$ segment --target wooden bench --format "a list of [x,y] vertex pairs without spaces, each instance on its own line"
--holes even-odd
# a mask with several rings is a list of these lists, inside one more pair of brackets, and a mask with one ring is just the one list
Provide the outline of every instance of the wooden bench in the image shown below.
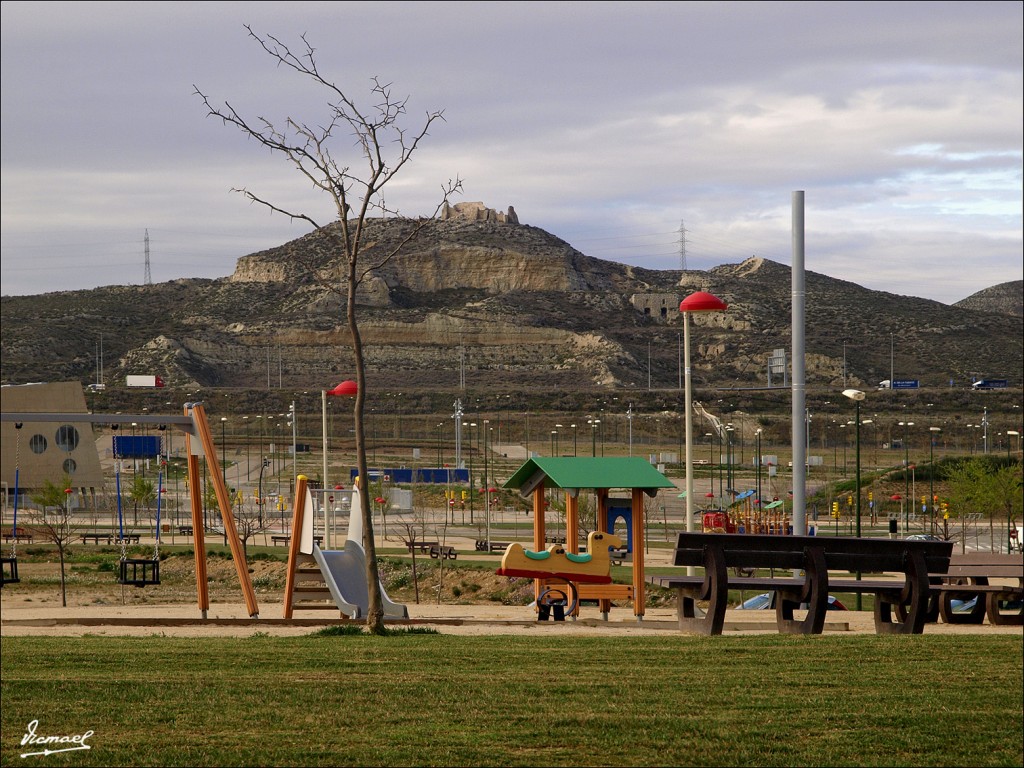
[[[704,575],[682,576],[649,576],[647,582],[678,591],[679,630],[715,636],[722,633],[730,588],[777,591],[776,616],[779,632],[793,634],[819,634],[823,631],[829,590],[875,594],[874,612],[876,633],[921,634],[928,618],[929,576],[947,572],[953,542],[916,541],[843,537],[785,536],[709,533],[679,533],[673,560],[674,566],[703,567]],[[863,574],[900,573],[901,579],[832,579],[829,571]],[[730,575],[730,569],[769,569],[785,571],[789,574],[766,577]],[[709,601],[705,617],[696,616],[696,600]],[[794,619],[794,609],[807,608],[805,619]]]
[[613,548],[609,550],[609,556],[610,560],[613,565],[621,565],[625,561],[630,561],[632,557],[631,553],[625,548],[619,548],[617,549]]
[[35,535],[27,529],[19,526],[13,530],[9,529],[3,532],[3,537],[4,541],[9,543],[13,540],[17,542],[23,542],[32,543]]
[[[288,545],[291,540],[290,534],[279,534],[277,535],[271,535],[271,540],[274,545]],[[319,548],[323,543],[323,535],[316,535],[313,537],[315,543]]]
[[489,546],[487,540],[476,540],[475,545],[475,549],[481,552],[492,553],[503,552],[510,546],[510,542],[505,542],[491,541]]
[[91,541],[96,544],[99,545],[101,541],[105,541],[108,545],[112,543],[114,538],[113,533],[100,533],[95,532],[91,533],[86,533],[79,535],[83,544]]
[[119,544],[123,543],[126,544],[140,544],[141,538],[141,534],[125,534],[123,538],[124,539],[112,537],[112,542]]
[[[1002,603],[1014,600],[1020,602],[1024,596],[1024,554],[1018,553],[1001,554],[997,553],[973,552],[952,555],[948,569],[945,573],[931,574],[932,593],[937,603],[937,612],[947,624],[981,624],[987,614],[991,625],[1024,625],[1024,603],[1018,608],[1004,612]],[[954,612],[952,604],[953,599],[968,600],[976,598],[975,608],[967,612]],[[1017,582],[1014,584],[990,584],[990,578]],[[936,618],[934,608],[932,618]]]
[[439,546],[439,542],[435,541],[426,541],[414,540],[406,543],[406,546],[411,555],[415,551],[425,554],[431,551],[432,548]]
[[186,536],[192,536],[194,531],[193,526],[189,525],[182,525],[178,527],[178,531],[179,535]]
[[430,547],[430,557],[434,559],[457,559],[457,552],[453,546],[442,546],[438,544],[435,544]]

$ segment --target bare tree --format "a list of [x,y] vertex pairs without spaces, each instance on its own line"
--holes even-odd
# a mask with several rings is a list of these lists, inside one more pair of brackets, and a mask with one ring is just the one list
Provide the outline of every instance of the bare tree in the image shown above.
[[264,518],[260,513],[258,507],[240,503],[233,507],[233,514],[237,532],[243,547],[243,553],[247,560],[247,545],[250,539],[255,543],[256,536],[267,531],[272,526],[270,517]]
[[72,492],[71,477],[66,475],[59,486],[50,480],[45,480],[42,489],[29,498],[41,508],[28,515],[36,532],[45,540],[54,544],[58,552],[60,568],[60,583],[62,606],[66,608],[66,551],[77,531],[70,507],[70,496]]
[[[327,118],[321,124],[286,118],[282,127],[261,116],[251,121],[240,114],[227,102],[217,106],[196,86],[195,91],[211,115],[274,153],[280,154],[319,191],[327,195],[333,204],[333,222],[320,223],[305,213],[281,207],[247,188],[235,189],[247,199],[290,218],[308,222],[335,250],[338,262],[329,274],[310,267],[313,277],[327,287],[345,296],[347,325],[351,335],[357,387],[353,409],[358,473],[364,484],[368,478],[364,429],[365,377],[364,352],[356,314],[356,292],[363,279],[392,259],[415,237],[430,219],[416,219],[395,244],[374,253],[369,263],[362,263],[366,222],[371,211],[383,217],[398,216],[398,211],[387,207],[382,189],[403,170],[435,121],[444,121],[443,111],[428,112],[417,130],[404,129],[407,99],[395,99],[389,85],[374,77],[370,91],[372,106],[366,112],[341,88],[320,72],[314,49],[303,35],[301,52],[295,53],[276,37],[258,35],[246,24],[247,34],[280,66],[324,89],[329,94]],[[360,494],[369,592],[367,624],[370,631],[381,635],[385,630],[369,494]],[[461,190],[461,180],[456,178],[443,185],[434,217],[453,194]],[[355,170],[343,159],[335,156],[335,147],[350,153],[353,139],[362,170]]]

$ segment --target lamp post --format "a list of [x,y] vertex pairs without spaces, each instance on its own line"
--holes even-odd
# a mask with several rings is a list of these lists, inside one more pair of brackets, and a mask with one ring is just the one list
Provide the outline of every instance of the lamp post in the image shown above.
[[[725,311],[728,305],[717,297],[707,292],[698,291],[683,299],[679,308],[683,315],[684,345],[684,387],[685,409],[685,440],[686,460],[685,464],[686,488],[686,529],[689,533],[694,528],[692,438],[692,388],[691,377],[689,316],[692,311]],[[688,567],[688,574],[693,574],[693,567]]]
[[226,425],[227,417],[221,417],[222,435],[222,463],[221,461],[222,469],[222,474],[225,487],[227,487],[226,468]]
[[573,442],[574,452],[573,454],[575,458],[577,455],[577,424],[572,422],[571,426],[573,430]]
[[1011,443],[1013,437],[1019,437],[1020,432],[1016,430],[1007,430],[1006,434],[1007,436],[1007,458],[1009,458],[1011,454]]
[[243,415],[242,417],[245,427],[246,458],[246,484],[251,483],[250,475],[251,471],[250,466],[250,456],[249,433],[249,415]]
[[935,529],[935,505],[934,482],[934,448],[936,433],[941,432],[941,428],[937,427],[930,427],[930,451],[929,474],[929,508],[931,524],[931,531],[934,535]]
[[[470,432],[470,441],[469,470],[469,483],[470,519],[470,524],[473,524],[474,512],[474,503],[473,490],[474,486],[473,465],[473,453],[472,448],[473,432]],[[476,428],[477,424],[474,422],[463,422],[463,426]],[[465,520],[465,515],[463,510],[463,523]]]
[[489,445],[492,441],[489,434],[492,428],[488,426],[490,420],[484,419],[484,451],[483,455],[484,463],[484,481],[483,485],[485,506],[485,539],[487,543],[488,551],[490,551],[490,520],[491,522],[490,499],[489,464],[488,456]]
[[293,469],[292,488],[295,489],[297,482],[297,452],[296,435],[297,431],[296,418],[296,406],[294,401],[292,401],[289,408],[289,420],[292,431],[292,459]]
[[[333,512],[326,503],[326,495],[330,486],[328,482],[328,449],[327,408],[327,397],[354,396],[358,393],[357,382],[348,380],[340,383],[330,390],[321,390],[322,400],[322,426],[323,456],[322,477],[324,497],[325,533],[325,546],[328,550],[331,545],[330,532],[333,526],[328,523],[328,517]],[[350,510],[350,514],[354,514],[354,510]]]
[[909,447],[907,440],[907,426],[914,426],[914,422],[906,422],[902,421],[897,423],[903,427],[903,443],[905,451],[905,457],[904,468],[906,490],[905,491],[904,498],[908,500],[904,520],[904,531],[908,531],[909,519],[909,508],[913,503],[913,498],[910,491]]
[[[855,432],[855,485],[856,501],[855,506],[856,536],[861,538],[861,499],[860,494],[861,474],[860,451],[860,402],[865,399],[865,392],[854,389],[845,389],[842,394],[855,402],[855,421],[856,425]],[[858,591],[856,598],[856,608],[859,612],[862,607],[861,593]],[[861,580],[861,572],[856,571],[856,580]]]
[[756,450],[757,454],[756,459],[756,473],[757,495],[758,503],[760,503],[761,495],[761,439],[762,429],[758,428],[755,433],[756,439]]
[[588,419],[588,423],[591,427],[592,433],[592,457],[596,457],[596,447],[597,431],[599,423],[600,423],[598,419]]
[[263,474],[270,462],[267,457],[261,456],[261,463],[258,486],[258,519],[259,525],[262,529],[263,523],[263,506],[264,502],[262,490]]

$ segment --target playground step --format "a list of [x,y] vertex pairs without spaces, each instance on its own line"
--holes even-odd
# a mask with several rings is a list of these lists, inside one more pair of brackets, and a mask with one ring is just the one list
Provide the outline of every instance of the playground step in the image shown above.
[[322,610],[331,610],[337,612],[339,611],[337,605],[330,603],[331,604],[323,603],[301,603],[293,605],[293,611]]

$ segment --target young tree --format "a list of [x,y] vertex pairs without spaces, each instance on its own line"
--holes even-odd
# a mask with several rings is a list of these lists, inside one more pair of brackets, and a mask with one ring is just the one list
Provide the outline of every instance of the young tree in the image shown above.
[[265,533],[270,527],[271,517],[263,518],[256,506],[243,503],[236,504],[233,508],[233,514],[237,532],[242,543],[243,553],[247,561],[247,545],[249,540],[255,541],[256,536],[261,533]]
[[[374,77],[370,91],[372,105],[366,111],[343,89],[320,72],[314,47],[302,36],[302,50],[296,53],[274,36],[261,36],[246,24],[247,33],[277,65],[324,89],[328,96],[328,114],[323,122],[311,123],[288,117],[281,126],[259,116],[251,122],[227,102],[217,106],[196,86],[195,90],[209,114],[286,160],[333,203],[333,222],[319,222],[305,212],[286,209],[245,188],[235,190],[252,202],[296,220],[306,221],[337,255],[331,278],[312,268],[314,279],[345,296],[346,320],[351,339],[357,387],[354,405],[354,424],[358,473],[363,482],[368,477],[364,428],[365,373],[363,344],[356,315],[356,291],[365,277],[388,262],[419,234],[428,219],[416,219],[397,242],[382,251],[374,250],[371,263],[363,263],[365,226],[371,211],[383,217],[398,216],[398,211],[387,207],[382,190],[403,170],[434,123],[443,120],[443,111],[428,112],[419,127],[411,131],[404,127],[407,100],[393,97],[391,86]],[[361,493],[361,501],[369,594],[367,624],[370,631],[381,635],[385,630],[369,494]],[[454,193],[462,190],[460,179],[443,184],[435,215]],[[352,138],[363,170],[354,170],[343,155],[353,148]]]
[[138,510],[140,502],[144,507],[147,512],[149,512],[150,506],[156,497],[156,490],[153,482],[140,475],[135,475],[129,490],[129,495],[133,501],[133,525],[138,527]]
[[65,475],[60,486],[49,480],[45,480],[42,489],[36,494],[30,497],[40,508],[29,516],[35,529],[46,540],[53,543],[57,548],[60,567],[60,583],[62,606],[66,608],[66,550],[77,530],[73,520],[70,505],[70,497],[72,490],[72,482],[70,476]]

